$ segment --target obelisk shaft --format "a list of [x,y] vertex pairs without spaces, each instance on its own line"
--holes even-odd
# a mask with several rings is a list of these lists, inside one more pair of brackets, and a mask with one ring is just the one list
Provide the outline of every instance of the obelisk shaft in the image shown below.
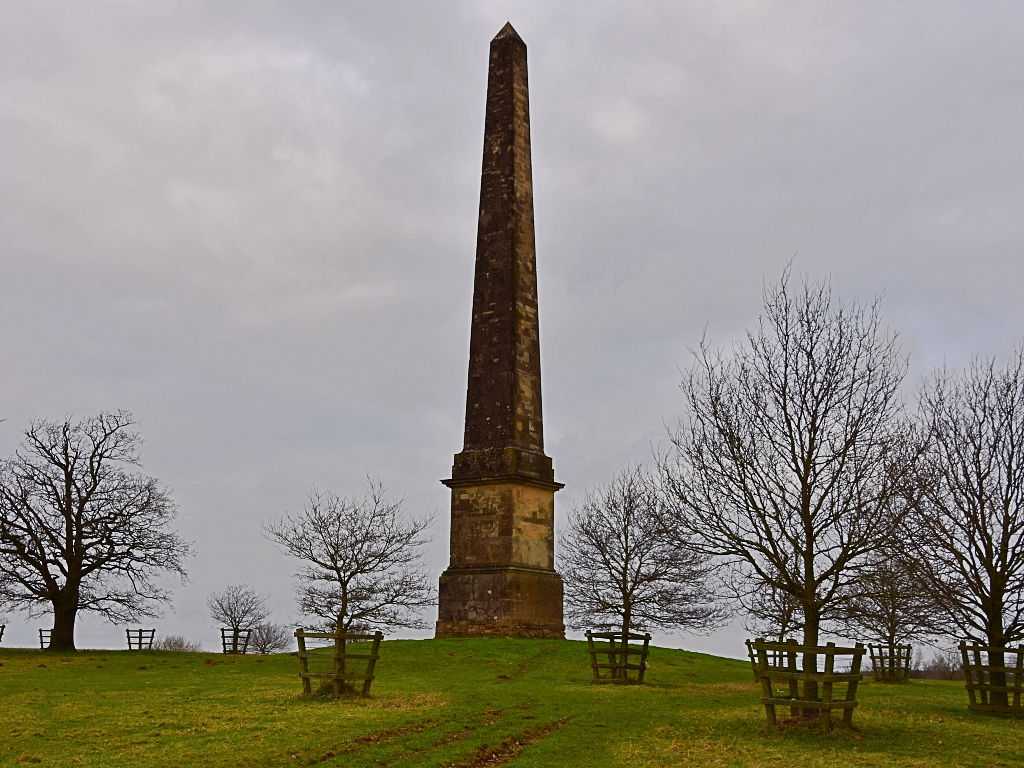
[[554,481],[551,460],[544,453],[542,420],[538,314],[526,46],[508,23],[491,42],[471,334],[464,448],[455,458],[451,480],[443,481],[452,489],[451,564],[440,579],[438,636],[498,634],[528,636],[563,636],[561,579],[554,570],[554,493],[562,486]]
[[465,434],[465,449],[473,449],[512,445],[543,453],[535,240],[526,47],[509,24],[491,44],[481,185]]

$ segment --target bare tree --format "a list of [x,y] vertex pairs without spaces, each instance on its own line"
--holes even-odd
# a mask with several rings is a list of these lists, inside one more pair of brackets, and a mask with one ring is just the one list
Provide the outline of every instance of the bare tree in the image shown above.
[[248,645],[261,654],[267,654],[288,649],[294,642],[292,629],[284,625],[268,623],[264,622],[253,627]]
[[416,519],[408,517],[403,510],[404,499],[387,499],[382,484],[370,480],[367,493],[362,499],[339,496],[329,491],[311,493],[303,513],[296,517],[288,515],[263,525],[264,535],[276,543],[289,555],[304,562],[296,576],[299,580],[297,595],[300,609],[305,615],[319,617],[322,626],[341,631],[352,631],[373,627],[384,629],[427,626],[417,612],[435,603],[435,596],[426,571],[421,562],[420,547],[431,540],[423,534],[433,521],[433,516]]
[[874,642],[887,645],[905,644],[911,641],[943,634],[943,627],[938,618],[938,606],[929,593],[920,588],[917,565],[903,553],[887,548],[880,551],[872,564],[864,570],[856,593],[840,609],[836,624],[839,631],[847,636],[861,637]]
[[[801,289],[792,293],[788,267],[780,283],[765,290],[764,312],[757,327],[727,355],[702,341],[694,364],[681,384],[689,412],[672,438],[676,452],[660,459],[664,482],[675,503],[666,525],[693,539],[704,552],[730,563],[757,588],[759,584],[791,596],[799,603],[804,645],[817,646],[824,619],[857,587],[861,569],[873,552],[890,540],[898,517],[894,512],[901,481],[911,466],[898,390],[907,368],[894,336],[881,331],[877,300],[869,306],[834,302],[828,282],[801,281]],[[812,699],[817,695],[816,682],[806,681],[804,695]],[[815,654],[803,658],[807,670],[817,664]]]
[[[922,581],[953,627],[970,637],[999,648],[1024,638],[1024,348],[1018,349],[1004,370],[997,369],[994,360],[975,359],[962,377],[938,373],[921,389],[920,410],[931,440],[917,487],[910,539],[923,577]],[[993,693],[995,703],[1005,705],[1006,693]],[[1000,654],[993,654],[989,662],[996,666],[1004,664]],[[1001,673],[993,673],[993,684],[1000,684]]]
[[227,586],[223,593],[214,593],[209,596],[207,603],[212,618],[222,625],[235,631],[251,629],[269,618],[271,612],[266,605],[266,597],[261,595],[252,587],[246,584]]
[[656,627],[685,629],[698,632],[712,629],[721,624],[725,614],[717,603],[711,583],[712,567],[705,557],[667,537],[661,527],[659,514],[660,498],[652,478],[639,466],[626,468],[614,476],[609,484],[587,493],[580,506],[571,510],[559,553],[560,568],[565,584],[566,623],[576,628],[591,627],[617,629],[624,633]]
[[99,613],[112,622],[129,622],[158,615],[156,604],[169,602],[170,593],[158,587],[153,579],[160,571],[173,573],[185,580],[183,562],[191,548],[169,527],[177,513],[168,491],[154,479],[130,470],[139,465],[138,450],[141,440],[131,429],[134,423],[130,414],[121,410],[73,422],[33,421],[14,456],[0,462],[0,603],[36,615],[52,611],[54,618],[50,649],[73,650],[75,622],[80,611]]

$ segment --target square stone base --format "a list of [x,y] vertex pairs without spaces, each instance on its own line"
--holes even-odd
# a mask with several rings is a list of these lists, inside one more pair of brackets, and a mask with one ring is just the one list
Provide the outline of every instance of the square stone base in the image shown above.
[[451,568],[441,574],[439,588],[439,614],[435,637],[499,636],[516,637],[546,637],[565,638],[562,609],[563,587],[561,578],[555,571],[517,567]]

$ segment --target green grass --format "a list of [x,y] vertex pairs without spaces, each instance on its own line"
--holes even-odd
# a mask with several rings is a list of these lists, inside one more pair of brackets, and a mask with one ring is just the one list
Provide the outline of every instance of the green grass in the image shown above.
[[297,660],[287,654],[267,657],[159,652],[86,651],[64,656],[23,649],[0,648],[0,765],[119,766],[461,766],[505,764],[519,766],[1024,766],[1024,721],[969,713],[962,682],[914,681],[902,687],[863,683],[853,729],[820,734],[803,727],[769,730],[748,663],[678,650],[652,649],[647,685],[638,688],[592,685],[584,643],[567,641],[483,640],[385,641],[371,698],[300,696]]

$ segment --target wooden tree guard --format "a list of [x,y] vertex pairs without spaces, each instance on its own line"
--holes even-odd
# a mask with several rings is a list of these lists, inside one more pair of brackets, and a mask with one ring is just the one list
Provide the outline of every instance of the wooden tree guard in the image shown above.
[[868,643],[874,680],[880,682],[903,683],[909,679],[912,651],[912,645],[876,645]]
[[231,629],[221,628],[222,648],[224,654],[246,654],[251,631],[250,629]]
[[7,625],[0,625],[0,642],[2,642],[3,637],[6,626]]
[[[1024,682],[1024,645],[1013,648],[1002,648],[983,646],[975,643],[971,644],[962,641],[959,645],[961,654],[966,685],[970,700],[969,709],[981,712],[1020,715],[1024,714],[1021,701]],[[982,652],[987,653],[989,663],[993,653],[1004,655],[1004,666],[994,666],[982,663]],[[996,692],[1006,692],[1009,705],[994,705],[992,694]],[[1004,685],[993,684],[993,673],[1005,675]],[[1006,659],[1007,656],[1016,657],[1015,663]]]
[[[767,654],[768,665],[773,668],[786,665],[786,653],[773,651],[768,651]],[[747,644],[749,661],[750,660],[755,681],[760,681],[757,658],[752,645],[748,640]],[[789,644],[795,644],[796,640],[787,640],[785,641],[779,641]]]
[[[346,690],[354,690],[354,686],[347,681],[362,681],[362,688],[361,692],[364,697],[369,695],[371,684],[375,677],[375,666],[379,656],[379,647],[384,635],[379,630],[372,635],[340,632],[330,633],[310,633],[299,627],[294,635],[297,639],[303,690],[304,694],[310,694],[312,690],[310,680],[314,678],[324,678],[332,680],[335,695],[339,695]],[[317,654],[307,652],[306,639],[329,639],[334,641],[334,654]],[[309,658],[327,658],[333,660],[333,672],[309,672]],[[347,642],[371,642],[370,653],[351,653],[346,651]],[[366,662],[365,670],[361,672],[350,671],[349,661]]]
[[[756,660],[756,675],[762,686],[762,698],[768,721],[773,726],[777,724],[775,706],[790,706],[791,717],[798,717],[803,710],[818,710],[822,728],[828,730],[832,728],[831,714],[832,710],[843,710],[843,724],[847,726],[852,723],[853,709],[857,707],[856,693],[858,684],[863,678],[860,669],[865,650],[863,644],[857,643],[855,647],[837,647],[833,642],[823,646],[801,646],[794,639],[783,643],[770,642],[759,638],[753,641],[746,641],[749,655]],[[804,671],[797,663],[806,652],[824,658],[824,671]],[[802,699],[800,695],[800,682],[816,681],[821,695],[814,700]],[[835,673],[835,658],[849,654],[852,658],[850,673]],[[788,683],[788,696],[776,694],[773,685]],[[845,698],[838,699],[835,684],[846,685]],[[770,654],[775,653],[774,665]]]
[[39,629],[39,638],[40,646],[41,650],[45,650],[50,644],[52,630]]
[[[651,634],[624,634],[620,632],[593,632],[588,630],[586,634],[595,683],[643,684],[644,673],[648,666],[647,661]],[[631,640],[643,641],[642,647],[628,645]],[[606,656],[608,662],[598,662],[598,656]],[[630,671],[636,672],[635,677],[629,678]]]
[[151,650],[155,635],[155,629],[145,629],[139,628],[134,630],[130,629],[126,629],[128,646],[128,650],[142,650],[144,649]]

